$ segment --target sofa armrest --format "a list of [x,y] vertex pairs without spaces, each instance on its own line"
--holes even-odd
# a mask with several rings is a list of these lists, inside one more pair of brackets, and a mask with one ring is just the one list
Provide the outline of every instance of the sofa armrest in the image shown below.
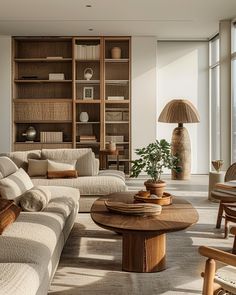
[[93,176],[94,176],[98,175],[99,171],[99,166],[100,164],[99,159],[95,158],[94,157],[93,164]]

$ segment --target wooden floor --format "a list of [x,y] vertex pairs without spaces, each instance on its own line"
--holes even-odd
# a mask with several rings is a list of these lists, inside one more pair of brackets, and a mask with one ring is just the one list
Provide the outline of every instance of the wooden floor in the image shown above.
[[[112,232],[104,230],[96,226],[91,219],[89,214],[85,213],[80,213],[69,238],[63,251],[59,266],[52,282],[49,294],[58,295],[94,295],[103,295],[107,294],[116,295],[126,295],[137,294],[141,295],[172,294],[201,294],[202,282],[200,274],[204,266],[204,258],[200,257],[198,253],[198,246],[205,245],[216,247],[224,250],[228,250],[232,247],[233,239],[231,236],[226,240],[223,239],[223,229],[216,229],[215,225],[218,203],[213,203],[208,201],[208,176],[193,175],[190,181],[172,181],[166,177],[168,183],[167,190],[178,197],[183,197],[190,201],[198,211],[199,215],[199,220],[197,224],[184,231],[167,234],[167,270],[156,273],[130,273],[121,271],[121,260],[122,254],[121,249],[122,245],[120,236]],[[126,181],[130,191],[140,189],[143,185],[144,179],[140,178]]]

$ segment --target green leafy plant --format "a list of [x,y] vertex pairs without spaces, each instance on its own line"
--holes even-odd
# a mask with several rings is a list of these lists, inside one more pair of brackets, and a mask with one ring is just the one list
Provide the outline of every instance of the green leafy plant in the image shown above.
[[159,141],[157,140],[153,143],[151,143],[146,147],[135,150],[136,154],[141,158],[130,162],[132,163],[131,173],[130,177],[138,177],[142,171],[146,172],[150,177],[150,182],[160,182],[162,173],[164,168],[172,169],[177,172],[181,172],[181,168],[177,166],[179,159],[178,157],[171,154],[171,145],[164,138]]

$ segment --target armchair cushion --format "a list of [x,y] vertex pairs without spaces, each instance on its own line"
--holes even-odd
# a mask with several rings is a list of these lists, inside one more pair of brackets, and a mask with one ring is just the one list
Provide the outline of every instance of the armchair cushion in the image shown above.
[[234,294],[236,293],[236,268],[231,266],[227,266],[220,268],[215,275],[215,282],[222,286],[222,288]]

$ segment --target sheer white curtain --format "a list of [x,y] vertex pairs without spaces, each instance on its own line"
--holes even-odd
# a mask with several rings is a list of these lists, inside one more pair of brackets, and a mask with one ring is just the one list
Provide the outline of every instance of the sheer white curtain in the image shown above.
[[217,36],[211,40],[209,44],[210,57],[209,61],[210,61],[209,65],[210,81],[210,111],[211,141],[210,148],[211,160],[220,159],[220,95],[219,88],[220,84],[219,77],[219,36]]

